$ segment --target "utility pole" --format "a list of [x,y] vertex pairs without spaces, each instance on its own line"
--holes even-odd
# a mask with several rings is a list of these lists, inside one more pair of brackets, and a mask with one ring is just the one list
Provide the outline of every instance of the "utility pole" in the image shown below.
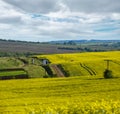
[[107,70],[109,70],[109,68],[110,64],[109,64],[111,60],[103,60],[107,62]]

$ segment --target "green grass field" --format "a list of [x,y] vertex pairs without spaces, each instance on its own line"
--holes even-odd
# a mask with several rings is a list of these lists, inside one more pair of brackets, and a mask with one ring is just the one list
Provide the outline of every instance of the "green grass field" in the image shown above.
[[[17,68],[22,68],[26,70],[28,72],[29,78],[40,78],[44,76],[45,74],[45,70],[40,66],[40,62],[37,60],[35,60],[35,64],[32,64],[32,59],[30,58],[22,57],[19,59],[18,58],[12,57],[0,57],[0,70],[3,69],[9,69],[14,68],[12,69]],[[22,74],[26,74],[26,72],[22,71],[11,71],[13,72],[9,71],[4,71],[6,72],[0,72],[0,76],[13,76]],[[22,61],[23,60],[29,62],[26,64]],[[19,60],[21,59],[23,59],[21,60]]]
[[0,69],[13,68],[18,68],[24,65],[23,64],[21,61],[20,61],[13,57],[0,57]]
[[26,72],[24,71],[6,71],[4,72],[0,72],[0,76],[13,76],[22,74],[26,74]]

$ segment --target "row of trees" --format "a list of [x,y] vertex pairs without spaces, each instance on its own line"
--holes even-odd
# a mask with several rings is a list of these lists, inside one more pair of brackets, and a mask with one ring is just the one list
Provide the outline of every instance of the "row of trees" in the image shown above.
[[80,48],[82,47],[58,47],[58,49],[65,50],[72,50],[85,52],[96,52],[105,51],[103,50],[97,49],[93,49],[85,47]]

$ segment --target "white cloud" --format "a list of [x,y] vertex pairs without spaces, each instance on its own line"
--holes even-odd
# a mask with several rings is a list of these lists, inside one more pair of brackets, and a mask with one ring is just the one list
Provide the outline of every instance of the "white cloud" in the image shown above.
[[120,13],[113,13],[111,16],[112,19],[116,20],[120,20]]
[[118,0],[115,1],[111,0],[98,1],[94,0],[24,0],[26,1],[20,0],[0,0],[0,37],[17,39],[22,40],[45,41],[49,40],[74,39],[97,39],[101,38],[105,39],[109,38],[112,39],[117,38],[115,39],[120,39],[120,33],[119,35],[120,25],[120,6],[119,8],[120,1]]

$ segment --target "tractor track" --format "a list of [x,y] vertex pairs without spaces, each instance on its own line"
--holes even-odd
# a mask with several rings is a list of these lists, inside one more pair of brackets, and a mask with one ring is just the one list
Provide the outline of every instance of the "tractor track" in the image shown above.
[[96,72],[92,69],[86,65],[81,63],[80,62],[80,66],[84,68],[86,70],[87,70],[88,73],[93,76],[94,75],[96,75]]

